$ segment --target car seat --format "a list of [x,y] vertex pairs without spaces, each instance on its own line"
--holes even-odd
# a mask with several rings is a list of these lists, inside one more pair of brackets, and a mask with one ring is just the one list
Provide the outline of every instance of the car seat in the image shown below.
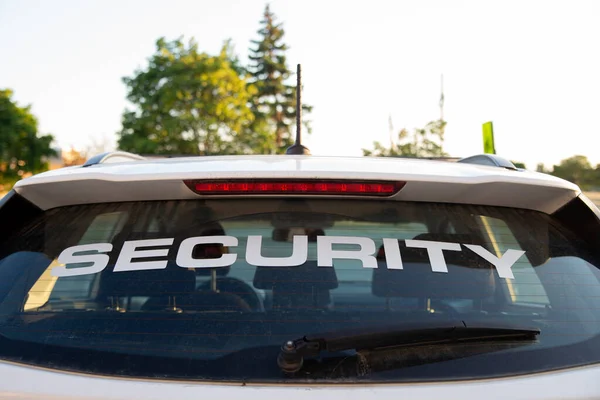
[[271,290],[273,299],[272,306],[275,309],[327,309],[331,307],[331,301],[330,290],[337,288],[338,284],[336,272],[333,267],[318,267],[316,261],[308,261],[301,265],[294,267],[257,267],[253,282],[255,288],[267,290]]
[[[401,297],[406,298],[418,298],[426,308],[430,299],[462,299],[481,300],[493,295],[495,290],[494,266],[473,252],[464,247],[459,251],[444,251],[444,256],[448,269],[448,273],[432,272],[431,267],[426,249],[407,247],[402,239],[399,243],[403,265],[403,269],[388,269],[384,257],[383,245],[378,254],[378,268],[373,270],[372,292],[375,296],[389,298]],[[414,240],[436,241],[467,244],[482,244],[481,240],[471,235],[455,234],[438,234],[428,233],[416,236]]]
[[[250,291],[257,298],[256,294],[250,286],[240,281],[233,285],[227,277],[231,267],[221,267],[217,268],[193,268],[196,277],[210,277],[210,281],[203,284],[192,293],[184,299],[186,309],[196,311],[233,311],[248,312],[254,309],[246,300]],[[218,222],[192,224],[188,221],[183,221],[176,226],[186,227],[176,232],[176,244],[187,238],[197,236],[216,236],[225,235],[223,227]],[[193,250],[193,258],[198,259],[210,259],[219,258],[224,254],[225,248],[219,244],[199,244]],[[196,230],[201,230],[198,235]]]
[[107,299],[108,309],[122,312],[127,310],[127,304],[121,302],[122,297],[129,300],[134,296],[149,297],[142,309],[148,311],[166,311],[181,312],[185,307],[186,299],[195,289],[195,276],[192,271],[175,266],[171,264],[166,269],[113,272],[114,266],[102,276],[99,291],[99,297]]

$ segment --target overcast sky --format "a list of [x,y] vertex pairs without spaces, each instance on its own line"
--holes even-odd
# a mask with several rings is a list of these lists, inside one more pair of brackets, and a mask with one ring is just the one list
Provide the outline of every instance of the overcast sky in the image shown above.
[[[587,155],[594,164],[600,162],[600,1],[524,1],[372,0],[368,1],[274,0],[269,3],[285,26],[289,65],[303,64],[304,100],[313,105],[313,134],[306,140],[314,155],[358,155],[375,140],[389,142],[389,115],[396,129],[419,127],[439,117],[440,75],[444,73],[445,88],[446,150],[458,157],[482,152],[481,123],[494,121],[497,153],[526,163],[532,170],[539,161],[550,165],[574,154]],[[0,0],[0,86],[14,89],[16,99],[23,104],[32,104],[42,132],[54,133],[60,146],[85,146],[94,138],[108,137],[114,140],[114,133],[119,130],[121,113],[127,105],[121,77],[132,74],[152,54],[156,38],[195,37],[204,51],[217,52],[224,40],[231,37],[241,58],[245,59],[250,40],[255,38],[265,3],[261,0],[127,0],[80,1],[76,0]]]

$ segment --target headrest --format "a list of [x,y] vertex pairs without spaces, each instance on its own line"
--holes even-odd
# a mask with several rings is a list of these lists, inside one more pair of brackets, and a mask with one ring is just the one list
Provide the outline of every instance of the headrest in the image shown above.
[[[15,286],[18,279],[22,279],[25,283],[25,292],[29,291],[34,284],[39,280],[44,278],[41,277],[44,272],[53,261],[45,254],[37,252],[23,251],[19,251],[8,256],[0,260],[0,268],[2,279],[0,279],[0,303],[5,296],[12,290],[17,287],[22,290],[21,286]],[[70,279],[68,278],[60,278],[63,279]]]
[[170,262],[166,269],[117,272],[113,272],[110,266],[110,270],[103,273],[100,284],[100,294],[107,297],[146,296],[152,297],[161,296],[182,296],[194,292],[196,284],[196,280],[194,272],[190,270],[176,266]]
[[[225,236],[225,231],[221,224],[217,222],[206,223],[199,226],[195,226],[189,222],[185,223],[182,220],[181,225],[186,227],[174,233],[175,239],[175,247],[178,247],[181,242],[187,238],[199,236]],[[209,259],[220,258],[223,254],[228,252],[228,249],[220,244],[217,243],[213,244],[200,244],[195,246],[193,250],[193,258],[198,259]],[[211,276],[213,269],[207,268],[196,268],[194,270],[197,276]],[[229,273],[230,267],[224,267],[214,268],[218,276],[225,276]]]
[[[114,237],[112,241],[115,250],[111,263],[116,263],[117,257],[124,241],[154,239],[176,237],[172,248],[177,249],[182,241],[190,237],[199,236],[218,236],[225,235],[223,227],[218,223],[209,223],[199,228],[189,227],[184,230],[169,233],[153,232],[121,232]],[[228,250],[219,244],[201,244],[194,247],[193,252],[193,257],[197,259],[202,259],[219,258]],[[212,269],[204,268],[195,268],[194,270],[197,276],[210,276]],[[214,268],[218,276],[226,276],[229,271],[229,267]],[[170,256],[175,257],[172,253]]]
[[163,233],[157,232],[149,232],[127,231],[121,231],[113,237],[111,243],[113,246],[113,251],[111,255],[109,264],[115,264],[117,260],[123,245],[125,241],[147,240],[164,238],[169,237]]
[[[399,244],[404,269],[387,269],[383,248],[378,253],[378,268],[373,270],[372,292],[375,296],[384,297],[450,298],[473,299],[479,299],[491,296],[495,290],[494,266],[470,250],[461,245],[461,251],[443,251],[448,269],[447,273],[433,272],[429,260],[427,249],[407,248],[403,239]],[[439,241],[464,244],[481,244],[481,240],[469,235],[449,234],[425,234],[416,236],[413,240]]]
[[[471,251],[461,246],[463,251],[444,251],[444,257],[447,264],[466,266],[473,268],[477,268],[478,266],[487,267],[489,263],[480,263],[483,259]],[[482,240],[474,236],[466,234],[447,234],[425,233],[416,236],[413,240],[443,242],[465,244],[484,245]],[[410,262],[428,262],[428,257],[426,249],[411,248],[407,248],[402,254],[403,261]]]
[[300,266],[292,267],[257,267],[254,277],[253,286],[258,289],[271,290],[293,287],[291,288],[298,288],[297,292],[304,293],[307,289],[316,290],[328,290],[337,288],[338,284],[336,272],[333,267],[318,267],[316,261],[308,261]]

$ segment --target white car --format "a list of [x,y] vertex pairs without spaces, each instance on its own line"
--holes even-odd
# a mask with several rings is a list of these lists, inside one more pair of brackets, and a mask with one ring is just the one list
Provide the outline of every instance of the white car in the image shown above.
[[498,156],[484,155],[453,162],[389,158],[331,158],[302,155],[206,157],[147,160],[127,153],[110,153],[94,158],[84,165],[43,173],[19,182],[0,205],[0,399],[9,399],[316,399],[600,399],[600,218],[600,214],[575,185],[547,175],[520,170]]

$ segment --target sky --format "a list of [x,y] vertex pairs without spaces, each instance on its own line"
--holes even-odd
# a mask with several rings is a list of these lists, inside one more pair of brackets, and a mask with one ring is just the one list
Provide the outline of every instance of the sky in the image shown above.
[[[439,117],[440,79],[444,75],[444,117],[447,123],[444,147],[452,156],[468,156],[483,152],[482,124],[488,120],[494,123],[497,153],[534,169],[539,161],[549,166],[575,154],[586,155],[594,165],[600,162],[600,22],[600,0],[507,0],[497,1],[475,0],[373,0],[367,1],[271,0],[271,7],[285,28],[289,68],[302,64],[304,90],[302,99],[315,107],[309,116],[314,132],[304,140],[314,155],[359,155],[375,141],[390,143],[389,116],[396,130],[418,128]],[[42,133],[53,133],[59,146],[84,148],[104,141],[114,143],[123,110],[128,106],[122,78],[145,66],[158,38],[194,37],[203,51],[216,54],[225,40],[231,38],[239,57],[246,61],[250,39],[256,39],[265,0],[126,0],[0,0],[0,88],[12,88],[20,105],[31,104]]]

